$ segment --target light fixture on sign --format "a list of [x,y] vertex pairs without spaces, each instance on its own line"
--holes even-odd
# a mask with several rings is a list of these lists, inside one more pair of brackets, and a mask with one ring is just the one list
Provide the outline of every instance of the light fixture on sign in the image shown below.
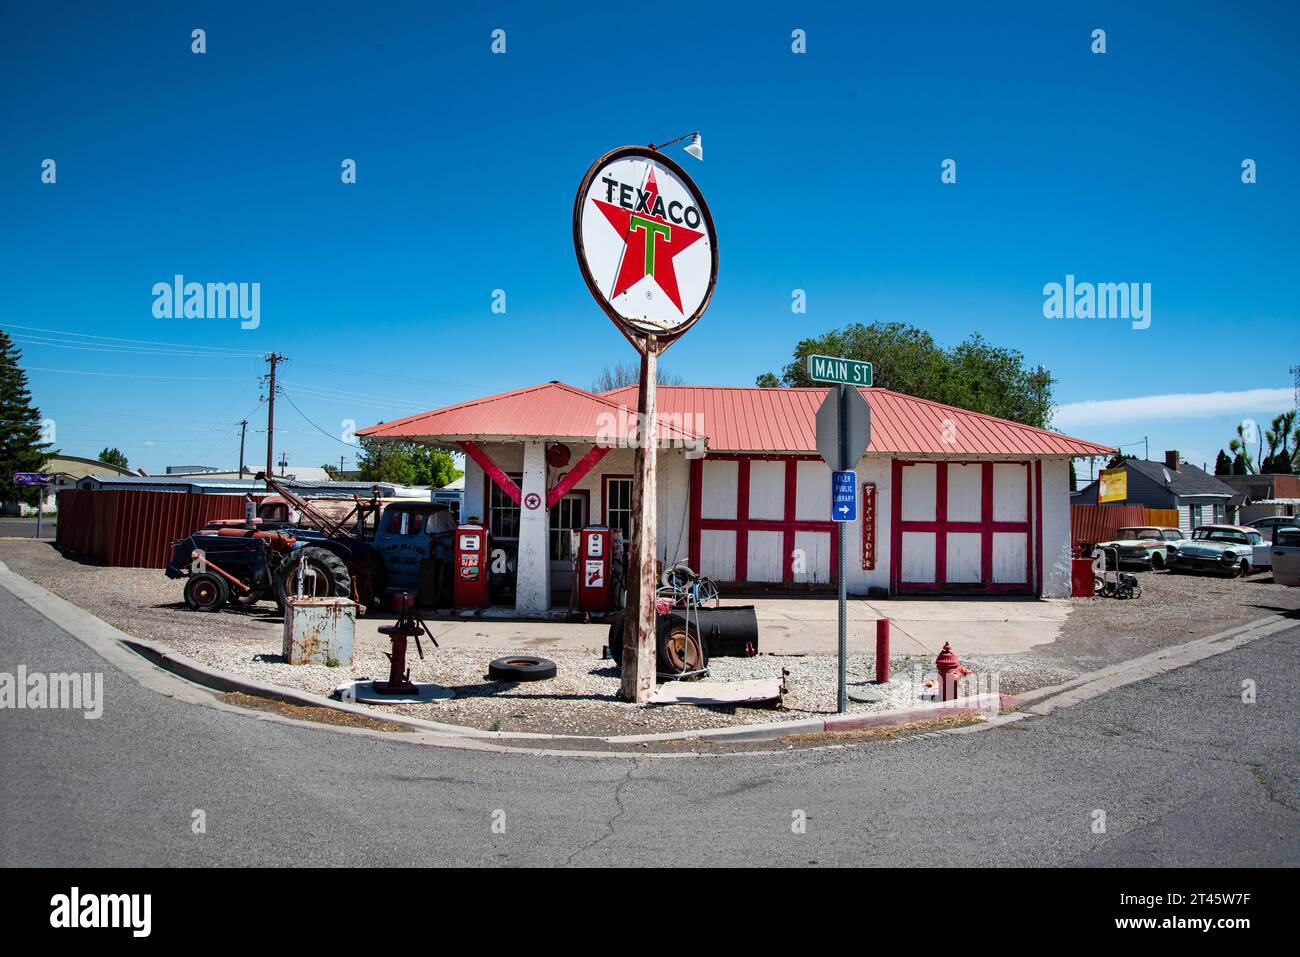
[[683,148],[685,152],[694,157],[699,161],[703,161],[702,148],[702,140],[700,132],[696,131],[675,138],[657,146],[650,144],[650,148],[662,151],[664,147],[672,145],[685,139],[690,138],[691,142]]

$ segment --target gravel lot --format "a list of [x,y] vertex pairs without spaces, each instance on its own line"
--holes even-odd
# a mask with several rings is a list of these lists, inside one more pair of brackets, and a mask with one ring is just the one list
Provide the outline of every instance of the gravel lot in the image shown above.
[[1139,571],[1135,572],[1143,590],[1140,598],[1133,600],[1098,598],[1078,601],[1056,642],[1034,649],[1038,656],[1067,668],[1090,671],[1106,665],[1205,636],[1269,615],[1281,613],[1300,614],[1300,588],[1275,585],[1270,571],[1258,572],[1244,579],[1163,572]]
[[[618,670],[599,656],[606,628],[593,624],[591,649],[545,651],[558,665],[558,676],[550,681],[512,685],[487,681],[486,664],[490,658],[521,651],[493,637],[493,623],[482,623],[482,647],[427,649],[425,660],[409,655],[412,680],[437,682],[457,691],[455,700],[423,705],[392,705],[373,709],[377,715],[400,713],[489,730],[598,735],[649,733],[793,719],[834,712],[837,661],[831,656],[763,656],[747,659],[714,659],[711,677],[721,680],[788,677],[784,708],[706,708],[684,705],[638,708],[617,700]],[[349,678],[386,678],[388,642],[358,637],[352,669],[287,665],[280,656],[282,619],[272,603],[210,615],[189,612],[180,599],[181,586],[153,569],[106,568],[66,559],[49,544],[22,539],[0,539],[0,558],[15,571],[133,635],[158,642],[224,671],[324,695]],[[1274,585],[1267,573],[1243,581],[1139,572],[1145,594],[1135,602],[1098,599],[1077,602],[1060,639],[1037,654],[963,657],[962,664],[974,672],[975,690],[998,690],[1011,694],[1063,681],[1083,671],[1218,631],[1268,614],[1300,608],[1300,590]],[[851,712],[864,713],[915,704],[933,675],[933,660],[898,656],[890,661],[894,681],[878,690],[885,699],[877,704],[850,703]],[[850,682],[863,682],[875,672],[873,656],[850,656]],[[441,623],[430,623],[436,636]]]
[[[486,663],[493,657],[520,651],[493,638],[493,623],[482,622],[482,648],[427,648],[424,661],[409,653],[412,680],[435,682],[455,689],[457,698],[434,704],[377,706],[376,715],[398,713],[491,730],[597,735],[651,733],[795,719],[834,712],[837,662],[830,656],[760,656],[753,658],[715,658],[711,670],[713,679],[779,678],[788,670],[784,707],[707,708],[685,704],[639,708],[617,700],[619,677],[613,663],[599,657],[607,626],[592,625],[592,648],[583,651],[555,650],[544,653],[558,664],[557,678],[545,682],[505,684],[487,680]],[[358,637],[352,669],[289,665],[281,657],[282,618],[271,603],[209,615],[189,611],[180,599],[181,583],[166,579],[161,570],[100,567],[65,558],[49,544],[20,539],[0,539],[0,557],[11,569],[133,635],[156,641],[220,670],[324,695],[351,678],[386,678],[388,642]],[[973,673],[971,690],[987,690],[995,672],[998,690],[1010,693],[1064,680],[1074,671],[1022,655],[962,660]],[[933,679],[933,660],[898,656],[891,659],[892,682],[876,689],[885,699],[875,704],[849,702],[852,713],[865,713],[915,704],[927,692],[924,681]],[[849,658],[851,690],[874,675],[874,655]],[[435,636],[443,623],[431,622]]]

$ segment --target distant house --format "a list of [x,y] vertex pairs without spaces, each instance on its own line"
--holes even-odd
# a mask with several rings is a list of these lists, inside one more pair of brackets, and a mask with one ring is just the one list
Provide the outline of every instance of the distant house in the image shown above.
[[[1234,489],[1197,466],[1181,461],[1177,451],[1166,451],[1164,463],[1140,460],[1124,460],[1121,465],[1127,472],[1127,498],[1123,501],[1099,503],[1109,505],[1141,505],[1151,508],[1178,509],[1179,527],[1186,533],[1199,525],[1227,521],[1230,513],[1228,507],[1235,493]],[[1071,504],[1097,505],[1099,481],[1095,480],[1071,495]]]
[[1300,476],[1266,473],[1262,474],[1219,476],[1220,480],[1232,488],[1236,494],[1231,504],[1232,508],[1237,511],[1238,520],[1244,523],[1260,518],[1272,516],[1300,516]]

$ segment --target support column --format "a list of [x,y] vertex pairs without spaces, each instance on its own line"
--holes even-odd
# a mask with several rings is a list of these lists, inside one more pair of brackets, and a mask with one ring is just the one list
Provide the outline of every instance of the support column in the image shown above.
[[516,607],[518,611],[534,613],[549,610],[551,594],[549,546],[549,515],[546,505],[547,492],[546,479],[545,442],[536,441],[524,443],[523,472],[521,487],[520,520],[517,566]]

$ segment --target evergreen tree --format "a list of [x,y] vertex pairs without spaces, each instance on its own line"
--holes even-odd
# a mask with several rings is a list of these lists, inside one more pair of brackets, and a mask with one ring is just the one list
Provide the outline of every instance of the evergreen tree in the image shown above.
[[1217,456],[1214,471],[1214,475],[1228,475],[1233,474],[1233,464],[1231,459],[1224,450],[1220,450]]
[[40,490],[34,487],[13,486],[12,479],[14,472],[39,472],[50,452],[43,436],[41,413],[32,403],[26,375],[18,364],[21,354],[8,335],[0,329],[0,484],[5,490],[0,496],[4,500],[35,504]]
[[129,468],[127,457],[117,447],[109,448],[105,447],[98,456],[98,460],[103,463],[117,466],[124,469]]

